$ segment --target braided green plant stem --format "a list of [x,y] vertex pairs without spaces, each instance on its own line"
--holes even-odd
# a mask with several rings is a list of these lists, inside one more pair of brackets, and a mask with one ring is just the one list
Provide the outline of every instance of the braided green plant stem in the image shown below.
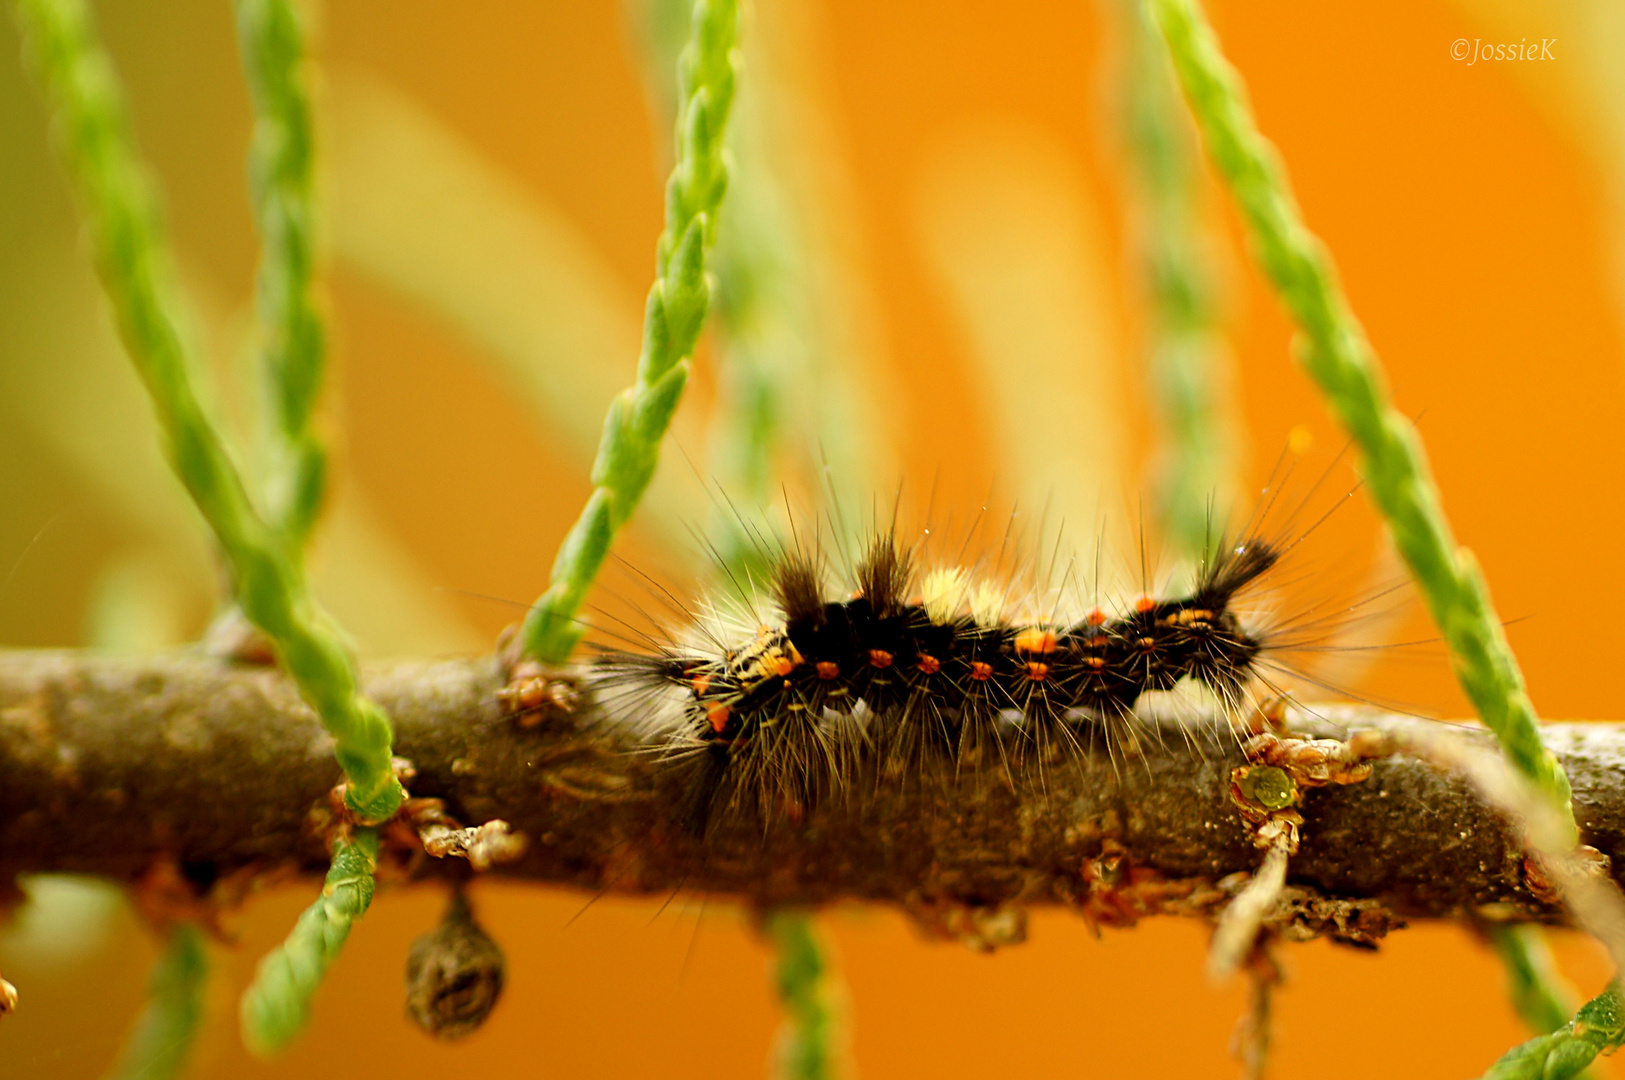
[[[1575,1010],[1573,993],[1554,966],[1542,927],[1530,925],[1518,926],[1496,926],[1489,931],[1489,938],[1502,962],[1507,975],[1509,996],[1514,1009],[1529,1029],[1537,1035],[1547,1035],[1565,1027]],[[1583,1070],[1574,1074],[1580,1080],[1594,1080],[1594,1070]]]
[[[762,155],[759,125],[750,121],[761,112],[761,64],[751,62],[749,50],[762,48],[760,34],[740,46],[740,59],[751,66],[754,77],[739,88],[730,114],[725,145],[729,155],[728,216],[717,224],[716,241],[708,261],[714,288],[709,311],[717,389],[716,403],[708,423],[708,472],[730,506],[716,505],[707,535],[724,580],[763,581],[766,554],[731,506],[762,507],[774,496],[774,457],[784,437],[785,402],[791,376],[786,352],[767,343],[789,335],[804,347],[806,335],[793,335],[775,287],[775,275],[794,259],[794,246],[784,216],[764,214]],[[679,100],[670,75],[688,41],[693,0],[634,0],[628,5],[640,33],[647,99],[656,118],[674,114]],[[676,149],[661,141],[662,154]]]
[[[717,238],[709,263],[715,285],[710,316],[718,398],[708,425],[709,473],[729,505],[717,505],[707,534],[724,578],[739,582],[764,581],[769,553],[732,507],[764,507],[776,496],[775,459],[784,444],[788,400],[812,344],[800,310],[791,308],[789,272],[803,256],[790,218],[766,168],[762,97],[767,88],[759,60],[764,38],[759,33],[741,47],[741,58],[750,65],[754,76],[739,89],[729,122],[726,142],[729,158],[728,216],[717,224]],[[688,37],[692,0],[641,0],[631,5],[639,25],[649,102],[658,117],[674,111],[678,102],[669,76]],[[820,431],[821,440],[838,434]],[[796,284],[805,293],[806,281]]]
[[1273,146],[1258,131],[1239,75],[1223,56],[1213,31],[1194,0],[1146,0],[1160,28],[1211,157],[1241,209],[1258,260],[1300,328],[1297,354],[1362,452],[1367,487],[1389,523],[1396,542],[1452,652],[1458,678],[1481,718],[1497,737],[1507,758],[1556,803],[1575,837],[1568,779],[1539,739],[1538,721],[1474,558],[1456,544],[1442,510],[1423,447],[1413,425],[1393,407],[1380,364],[1345,299],[1328,254],[1305,226]]
[[364,821],[382,821],[392,815],[404,796],[391,766],[391,728],[382,710],[359,693],[355,669],[334,628],[310,599],[291,544],[256,512],[222,441],[194,391],[186,348],[179,331],[179,297],[153,194],[132,150],[118,83],[82,0],[18,0],[18,11],[55,113],[58,140],[81,196],[98,266],[129,354],[152,399],[173,467],[213,530],[232,568],[237,598],[247,616],[273,639],[282,661],[335,740],[338,759],[350,781],[349,803]]
[[182,1075],[200,1025],[208,965],[202,930],[191,924],[179,924],[173,929],[168,942],[153,971],[149,1001],[117,1065],[109,1074],[109,1080],[168,1080]]
[[[153,401],[172,465],[212,529],[232,569],[237,600],[245,614],[273,640],[282,662],[335,740],[335,753],[350,783],[346,798],[361,821],[386,821],[404,796],[392,766],[390,722],[378,707],[359,692],[356,671],[335,630],[308,595],[297,555],[308,514],[294,507],[273,526],[256,512],[230,456],[192,386],[187,348],[179,330],[179,296],[153,195],[134,156],[117,80],[82,0],[18,0],[18,11],[55,112],[58,137],[86,211],[97,262],[128,352]],[[343,878],[343,903],[324,896],[262,968],[262,976],[244,1001],[245,1028],[251,1044],[272,1049],[290,1040],[308,1013],[310,997],[347,930],[349,920],[366,908],[352,896],[371,893],[370,869],[356,869],[353,856]],[[258,44],[259,31],[250,26],[248,55],[287,56],[288,47]],[[304,377],[284,368],[273,376],[290,384],[312,377],[307,363]],[[357,845],[376,851],[376,839],[365,833]],[[283,396],[314,399],[315,386]]]
[[323,324],[313,298],[313,142],[311,109],[302,78],[305,51],[299,19],[290,0],[238,0],[235,4],[242,56],[256,115],[250,162],[252,195],[263,246],[257,287],[263,338],[262,360],[271,413],[273,443],[266,516],[284,532],[291,554],[296,557],[320,510],[326,477],[326,453],[311,424],[323,379],[325,346]]
[[1125,126],[1141,217],[1139,246],[1149,300],[1147,345],[1151,400],[1158,413],[1159,441],[1154,467],[1157,514],[1181,557],[1200,558],[1211,541],[1213,519],[1223,520],[1235,493],[1235,426],[1229,418],[1229,359],[1218,326],[1218,303],[1212,261],[1204,247],[1195,132],[1179,98],[1172,68],[1139,0],[1113,0],[1119,12],[1124,48],[1122,96]]
[[591,476],[595,490],[561,546],[552,569],[550,587],[531,610],[520,633],[525,654],[548,664],[564,661],[585,633],[575,617],[618,529],[627,521],[653,476],[661,442],[687,381],[691,358],[711,299],[707,265],[714,238],[715,217],[727,185],[728,171],[723,142],[735,84],[735,47],[739,14],[736,0],[695,0],[689,41],[679,62],[679,96],[675,164],[666,189],[665,228],[658,246],[656,278],[646,304],[643,342],[636,382],[616,399],[609,410]]
[[1498,926],[1489,930],[1489,937],[1507,972],[1509,996],[1516,1012],[1529,1028],[1537,1034],[1548,1034],[1564,1026],[1574,1012],[1573,995],[1561,981],[1540,928],[1533,926]]
[[774,978],[787,1019],[779,1035],[776,1075],[783,1080],[827,1080],[835,1074],[832,1045],[836,1022],[828,996],[827,964],[810,916],[804,912],[780,911],[769,915],[766,929],[777,951]]
[[320,898],[303,912],[285,943],[262,958],[254,982],[241,1000],[241,1025],[246,1044],[257,1054],[268,1055],[283,1049],[297,1037],[308,1021],[311,998],[348,935],[352,923],[366,911],[372,899],[379,842],[375,830],[365,829],[336,843],[332,862]]
[[1565,1080],[1578,1076],[1599,1054],[1611,1052],[1625,1044],[1625,1006],[1619,986],[1615,984],[1583,1006],[1572,1019],[1555,1032],[1532,1039],[1506,1053],[1483,1074],[1482,1080]]
[[[796,309],[789,271],[805,259],[791,220],[768,172],[762,100],[765,82],[754,78],[742,94],[728,137],[736,152],[729,211],[714,252],[716,356],[719,402],[710,423],[712,468],[731,498],[747,506],[763,505],[770,494],[776,452],[783,444],[788,398],[810,349],[804,310]],[[786,1016],[778,1040],[774,1073],[786,1080],[822,1080],[830,1075],[830,1045],[836,1025],[826,1004],[828,976],[810,915],[786,910],[770,913],[763,928],[775,951],[774,978]],[[678,45],[679,18],[687,14],[688,0],[647,0],[639,6],[655,107],[668,108],[673,104],[665,77]],[[714,549],[722,572],[734,582],[765,581],[769,553],[738,517],[722,516]],[[849,439],[849,432],[826,431],[820,438]]]

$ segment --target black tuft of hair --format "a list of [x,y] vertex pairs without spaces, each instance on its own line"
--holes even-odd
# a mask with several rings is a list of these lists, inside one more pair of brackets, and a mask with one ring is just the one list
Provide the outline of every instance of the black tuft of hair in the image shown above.
[[784,614],[787,626],[817,626],[822,624],[825,614],[825,601],[818,567],[813,557],[797,551],[787,552],[774,571],[773,587],[774,595]]
[[908,603],[908,594],[913,578],[913,555],[899,547],[893,534],[889,531],[875,538],[856,570],[856,582],[859,594],[868,599],[875,618],[889,618],[903,611]]
[[1275,544],[1257,537],[1251,537],[1234,544],[1221,540],[1218,550],[1205,560],[1198,576],[1194,600],[1198,605],[1223,608],[1234,595],[1254,582],[1278,564],[1283,553]]

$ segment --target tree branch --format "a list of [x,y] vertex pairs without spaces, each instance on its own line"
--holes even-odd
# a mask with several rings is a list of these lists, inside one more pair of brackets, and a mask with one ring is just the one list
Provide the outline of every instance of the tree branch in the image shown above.
[[[440,797],[466,823],[501,817],[531,840],[526,857],[493,873],[587,889],[643,894],[695,889],[774,906],[848,899],[897,903],[946,934],[992,943],[1019,933],[1021,905],[1064,902],[1107,924],[1161,911],[1210,915],[1236,892],[1261,857],[1229,796],[1229,771],[1244,759],[1233,735],[1220,724],[1143,740],[1142,754],[1115,760],[1101,748],[1043,770],[1041,779],[1012,785],[997,767],[951,769],[906,777],[854,776],[845,794],[794,822],[729,812],[701,843],[678,829],[685,775],[605,726],[590,701],[576,713],[526,730],[505,715],[495,696],[503,681],[495,659],[393,662],[368,669],[365,689],[395,720],[398,751],[417,766],[413,795]],[[132,882],[166,862],[197,882],[291,866],[315,876],[328,864],[322,831],[328,791],[340,779],[329,737],[280,672],[187,653],[118,657],[62,651],[0,653],[0,881],[20,872],[81,872]],[[1397,756],[1380,761],[1365,782],[1308,791],[1301,849],[1290,863],[1286,904],[1272,925],[1367,943],[1407,917],[1562,922],[1564,913],[1530,893],[1522,854],[1505,821],[1481,803],[1461,779]],[[1543,733],[1574,781],[1576,812],[1590,843],[1617,861],[1625,845],[1625,725],[1553,724]],[[1315,736],[1415,722],[1362,710],[1321,709]],[[418,859],[413,874],[462,873],[461,864]]]

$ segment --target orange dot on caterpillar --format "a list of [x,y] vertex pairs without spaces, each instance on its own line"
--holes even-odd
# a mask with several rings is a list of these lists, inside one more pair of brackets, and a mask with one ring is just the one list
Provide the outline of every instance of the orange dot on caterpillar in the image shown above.
[[714,702],[707,705],[706,710],[706,719],[714,733],[719,735],[725,731],[731,718],[731,708],[727,704]]
[[1044,627],[1034,627],[1022,630],[1014,638],[1013,645],[1016,653],[1046,655],[1056,651],[1058,641],[1057,634],[1053,629]]

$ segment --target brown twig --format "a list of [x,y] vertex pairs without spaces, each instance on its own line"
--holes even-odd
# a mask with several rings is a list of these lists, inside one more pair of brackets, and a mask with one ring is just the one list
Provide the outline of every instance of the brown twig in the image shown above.
[[[907,778],[854,775],[843,798],[813,809],[799,821],[725,815],[702,843],[675,826],[687,776],[636,750],[584,698],[579,709],[526,730],[496,700],[506,674],[492,658],[399,662],[369,669],[365,688],[394,718],[399,751],[417,765],[413,795],[437,799],[460,821],[504,820],[530,843],[523,857],[490,872],[583,889],[658,894],[687,887],[768,907],[852,900],[895,903],[942,932],[1002,941],[1019,937],[1020,909],[1033,904],[1069,904],[1097,922],[1122,925],[1156,912],[1215,916],[1261,859],[1251,831],[1230,799],[1230,776],[1246,759],[1228,727],[1218,724],[1142,739],[1142,756],[1115,760],[1103,750],[1046,766],[1037,780],[1012,783],[1001,770],[941,768]],[[166,859],[199,888],[261,869],[319,873],[325,864],[326,793],[338,778],[328,738],[287,680],[275,671],[192,653],[120,658],[77,652],[0,652],[0,881],[22,872],[85,872],[134,883]],[[1368,945],[1406,918],[1564,922],[1564,910],[1531,885],[1518,832],[1465,781],[1412,758],[1378,760],[1366,781],[1317,791],[1302,809],[1301,845],[1266,929],[1295,938],[1317,934]],[[1616,859],[1625,848],[1625,726],[1551,725],[1545,735],[1575,781],[1576,809],[1591,845]],[[1396,731],[1406,720],[1361,712],[1321,710],[1321,719],[1292,721],[1301,734],[1344,739],[1354,727]],[[466,874],[438,860],[416,860],[413,874]]]

